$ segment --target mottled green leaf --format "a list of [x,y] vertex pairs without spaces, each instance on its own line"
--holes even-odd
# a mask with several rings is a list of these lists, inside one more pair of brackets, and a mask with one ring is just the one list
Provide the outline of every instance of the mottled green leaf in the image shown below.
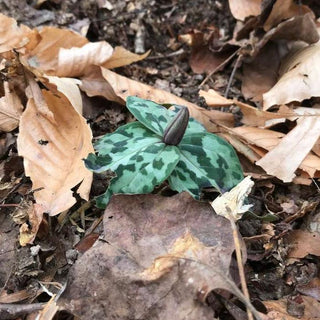
[[236,154],[232,146],[216,135],[208,133],[197,133],[195,134],[185,135],[179,146],[180,154],[180,160],[169,178],[169,182],[171,187],[179,192],[186,191],[190,192],[196,199],[199,199],[202,187],[214,186],[221,192],[225,191],[230,189],[240,182],[243,178],[242,170]]
[[121,193],[130,194],[142,194],[149,193],[153,190],[155,186],[163,182],[169,176],[179,160],[180,155],[177,147],[165,145],[164,143],[156,143],[145,148],[135,153],[125,165],[120,164],[115,172],[117,176],[112,179],[108,190],[104,195],[99,197],[98,202],[100,206],[107,204],[112,194],[117,194]]
[[127,107],[137,120],[142,123],[142,124],[153,132],[162,136],[166,127],[172,118],[169,115],[169,111],[164,107],[154,102],[149,100],[145,100],[134,96],[128,96],[126,103]]
[[108,170],[115,170],[120,164],[125,165],[134,154],[146,147],[162,140],[162,138],[149,130],[139,122],[134,122],[123,126],[116,130],[114,133],[108,134],[101,138],[95,146],[98,155],[90,154],[85,161],[86,166],[91,170],[98,173]]

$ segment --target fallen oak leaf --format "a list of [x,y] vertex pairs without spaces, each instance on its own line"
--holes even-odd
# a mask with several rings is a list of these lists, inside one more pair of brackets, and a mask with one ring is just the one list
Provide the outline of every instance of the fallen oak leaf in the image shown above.
[[76,201],[72,194],[71,188],[80,185],[77,191],[82,198],[88,199],[90,189],[92,180],[92,173],[86,169],[82,160],[93,150],[91,142],[92,136],[91,131],[85,120],[73,107],[63,94],[58,95],[46,90],[41,90],[32,78],[29,82],[31,87],[30,94],[26,109],[21,118],[20,127],[20,131],[17,142],[19,154],[24,158],[24,164],[26,175],[31,177],[34,189],[39,189],[34,195],[36,202],[42,206],[44,211],[51,215],[55,215],[71,207]]

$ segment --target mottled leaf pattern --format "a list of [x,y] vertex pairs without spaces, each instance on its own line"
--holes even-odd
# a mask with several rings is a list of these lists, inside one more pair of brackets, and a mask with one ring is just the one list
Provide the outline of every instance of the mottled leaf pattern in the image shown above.
[[205,132],[185,135],[179,146],[180,154],[180,160],[169,178],[170,186],[175,190],[180,192],[187,191],[199,200],[201,189],[204,187],[214,186],[221,192],[228,190],[240,182],[243,178],[242,170],[236,154],[234,150],[229,144],[219,137],[213,134]]
[[221,192],[230,189],[240,182],[243,178],[242,170],[236,154],[232,146],[216,135],[208,133],[203,126],[192,118],[190,118],[183,140],[176,146],[168,145],[162,142],[164,131],[180,107],[175,106],[174,110],[168,110],[164,107],[153,102],[135,97],[127,97],[127,107],[139,122],[130,123],[121,127],[113,133],[105,135],[95,146],[98,155],[90,154],[85,161],[86,167],[95,172],[101,172],[111,169],[117,176],[112,179],[109,187],[105,194],[100,196],[96,199],[98,207],[105,207],[108,203],[112,194],[122,193],[131,194],[141,194],[150,192],[167,178],[170,185],[177,192],[188,191],[194,198],[199,199],[202,188],[212,186]]
[[91,170],[98,173],[108,170],[116,170],[120,164],[125,165],[133,155],[142,149],[157,142],[161,141],[161,137],[155,134],[146,128],[140,122],[135,122],[122,126],[113,133],[106,135],[97,142],[95,148],[99,155],[98,157],[91,153],[85,161],[86,166]]
[[158,142],[139,151],[132,155],[125,165],[119,165],[116,171],[117,176],[112,179],[107,193],[100,197],[98,205],[103,207],[105,203],[108,203],[109,199],[112,194],[117,194],[121,193],[130,194],[142,194],[149,193],[169,176],[179,160],[179,149],[175,146],[169,146],[163,143]]
[[[166,108],[162,106],[151,101],[142,99],[134,96],[129,96],[127,99],[127,106],[130,111],[135,117],[136,119],[153,132],[162,136],[166,127],[171,119],[169,112]],[[174,115],[174,113],[171,114]]]

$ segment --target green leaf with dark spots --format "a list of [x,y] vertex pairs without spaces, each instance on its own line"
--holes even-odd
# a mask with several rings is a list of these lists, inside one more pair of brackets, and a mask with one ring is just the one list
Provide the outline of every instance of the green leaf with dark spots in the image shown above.
[[[139,122],[133,122],[119,128],[113,133],[105,135],[95,146],[97,154],[90,154],[85,161],[86,167],[95,172],[102,172],[108,170],[113,170],[116,176],[111,180],[108,190],[96,199],[97,205],[102,208],[107,205],[112,195],[120,193],[133,194],[148,193],[152,191],[156,185],[161,184],[164,180],[168,179],[171,188],[180,192],[187,191],[196,199],[200,198],[202,188],[212,186],[221,192],[232,188],[243,179],[240,163],[232,146],[217,136],[207,132],[204,127],[192,118],[189,119],[185,133],[180,143],[176,145],[170,145],[171,140],[166,144],[163,136],[166,129],[180,108],[175,106],[174,110],[169,110],[153,102],[135,97],[127,97],[127,106]],[[176,125],[180,122],[176,120],[174,131],[183,132],[187,121],[182,121],[184,126],[181,130]]]

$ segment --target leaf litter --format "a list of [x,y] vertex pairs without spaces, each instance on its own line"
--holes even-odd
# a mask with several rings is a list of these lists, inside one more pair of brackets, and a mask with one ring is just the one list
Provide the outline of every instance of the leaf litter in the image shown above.
[[[45,291],[57,294],[57,299],[49,300],[41,316],[52,317],[57,313],[56,302],[72,314],[91,319],[113,315],[119,318],[170,318],[173,312],[181,319],[188,315],[190,319],[225,317],[227,310],[236,319],[244,318],[248,300],[238,289],[238,271],[232,272],[234,246],[231,227],[227,221],[213,214],[209,205],[192,200],[185,194],[168,197],[168,186],[164,184],[155,191],[163,195],[127,196],[114,196],[104,215],[103,232],[99,223],[103,216],[87,200],[98,194],[98,181],[108,181],[108,174],[92,177],[82,161],[92,150],[92,132],[84,117],[90,102],[96,116],[89,119],[91,127],[107,133],[114,124],[105,121],[130,95],[152,100],[158,103],[188,106],[190,114],[208,129],[226,139],[237,150],[245,173],[253,176],[255,184],[244,207],[247,212],[237,223],[244,238],[240,238],[251,300],[260,300],[264,305],[260,314],[253,308],[254,316],[263,319],[316,319],[319,311],[317,291],[318,237],[317,219],[318,193],[312,184],[318,181],[320,168],[318,108],[317,65],[319,33],[317,28],[318,4],[298,4],[291,0],[279,1],[228,0],[231,12],[223,11],[225,4],[214,3],[215,10],[201,10],[201,15],[214,11],[215,19],[198,21],[196,16],[181,4],[172,5],[173,11],[167,11],[166,17],[176,29],[165,30],[162,22],[159,32],[154,24],[159,15],[146,19],[146,13],[142,9],[142,17],[117,33],[120,37],[108,43],[92,23],[87,36],[95,32],[99,41],[89,41],[83,32],[49,26],[32,29],[5,15],[0,15],[1,89],[0,107],[1,149],[0,176],[1,180],[0,207],[5,214],[4,233],[13,235],[1,249],[8,261],[2,267],[0,300],[6,301],[8,293],[17,295],[12,301],[21,303],[27,298],[31,309],[37,310],[37,296]],[[155,43],[155,52],[134,53],[133,37],[141,37],[141,21],[151,27],[146,31],[160,41],[147,40],[147,50]],[[97,26],[107,20],[110,32],[123,28],[114,18],[123,8],[107,5],[101,7],[100,14],[110,15],[109,19],[96,20]],[[155,88],[158,77],[167,78],[183,89],[170,92]],[[68,273],[69,283],[63,297],[59,299],[62,289],[54,284],[63,272]],[[126,3],[127,19],[141,6],[140,1]],[[180,53],[189,50],[177,39],[192,45],[189,63],[196,75],[189,70],[187,56]],[[18,153],[23,158],[25,175],[13,165]],[[50,284],[37,284],[37,293],[31,295],[29,290],[35,277],[44,283],[49,279]],[[166,37],[165,50],[175,54],[170,58],[157,55]],[[20,227],[20,248],[14,245],[19,230],[10,220],[9,213]],[[215,194],[210,189],[204,191],[203,200],[213,199]],[[217,288],[229,291],[215,297],[215,304],[210,300]],[[230,293],[244,303],[242,309],[235,305]],[[127,116],[116,116],[119,122],[133,121]],[[272,290],[264,289],[270,275]],[[150,11],[152,15],[161,6],[156,4]],[[88,239],[80,251],[80,239]],[[51,0],[37,4],[50,7]],[[204,97],[208,106],[203,107],[200,96]],[[220,14],[226,22],[222,24],[217,20]],[[8,272],[15,262],[15,272]],[[272,215],[273,222],[263,221]],[[250,249],[246,260],[246,247]],[[16,148],[17,126],[19,131]]]

